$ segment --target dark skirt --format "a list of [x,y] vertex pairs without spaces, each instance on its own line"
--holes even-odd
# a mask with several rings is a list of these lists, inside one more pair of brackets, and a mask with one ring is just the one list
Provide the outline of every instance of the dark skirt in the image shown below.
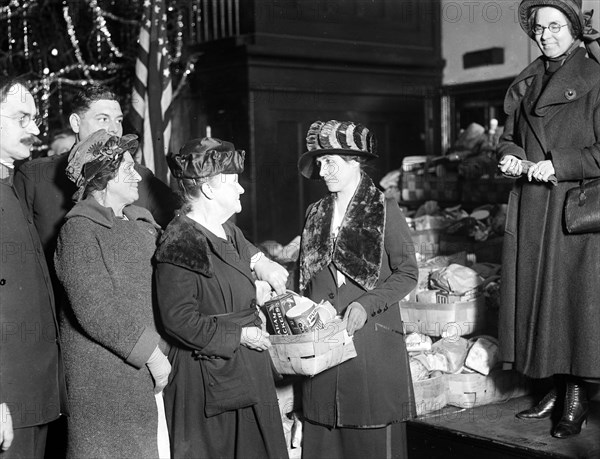
[[331,428],[305,421],[303,429],[302,457],[306,459],[324,458],[333,459],[362,459],[366,458],[373,459],[404,459],[408,458],[407,449],[406,427],[405,423],[396,423],[380,428]]

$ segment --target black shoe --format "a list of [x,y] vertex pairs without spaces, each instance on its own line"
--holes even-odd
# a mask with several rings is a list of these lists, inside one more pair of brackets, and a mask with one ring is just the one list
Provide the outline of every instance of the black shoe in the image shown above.
[[550,417],[552,411],[556,404],[558,397],[558,393],[556,388],[552,388],[550,392],[548,392],[536,406],[520,412],[516,414],[516,417],[522,419],[541,419]]
[[559,438],[566,438],[580,433],[584,420],[587,424],[587,419],[589,412],[589,406],[584,386],[580,381],[575,382],[567,382],[565,404],[562,416],[559,422],[552,432],[552,436]]

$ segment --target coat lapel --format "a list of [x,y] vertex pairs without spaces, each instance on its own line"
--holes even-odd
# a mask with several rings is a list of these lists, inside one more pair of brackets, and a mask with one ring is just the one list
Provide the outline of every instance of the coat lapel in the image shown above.
[[301,244],[300,290],[303,291],[312,277],[322,269],[331,263],[341,272],[367,290],[373,289],[378,281],[384,250],[385,198],[367,175],[363,174],[356,192],[345,214],[338,236],[335,241],[331,236],[331,222],[333,213],[334,197],[331,193],[309,209]]
[[[541,88],[543,75],[545,71],[545,65],[541,58],[536,60],[521,73],[513,83],[509,92],[513,91],[513,94],[522,94],[522,111],[529,125],[545,154],[547,155],[545,127],[556,113],[560,111],[563,105],[577,100],[583,97],[594,87],[597,69],[597,65],[585,57],[585,50],[581,48],[574,51],[568,59],[576,61],[573,65],[563,65],[550,79],[545,88]],[[525,85],[527,87],[525,92],[522,91]]]
[[214,236],[207,236],[207,240],[212,247],[215,255],[225,263],[238,271],[254,283],[254,279],[250,267],[250,262],[243,259],[239,249],[239,241],[236,240],[235,234],[230,235],[228,231],[228,241],[224,241]]

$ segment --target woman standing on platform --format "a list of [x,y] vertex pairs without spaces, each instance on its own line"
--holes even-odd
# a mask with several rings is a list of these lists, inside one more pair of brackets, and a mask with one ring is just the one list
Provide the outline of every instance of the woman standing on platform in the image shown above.
[[267,350],[270,346],[268,334],[261,330],[261,322],[256,306],[257,290],[252,269],[258,279],[267,281],[279,293],[284,293],[288,273],[282,266],[270,261],[255,248],[229,219],[241,210],[240,195],[245,191],[238,182],[238,175],[244,168],[244,152],[235,149],[233,144],[213,138],[193,139],[182,147],[179,154],[168,156],[169,167],[179,186],[184,203],[181,213],[169,224],[160,240],[155,257],[157,264],[155,277],[159,310],[166,331],[175,342],[169,356],[173,367],[172,376],[165,390],[165,402],[174,458],[251,458],[280,459],[288,456],[273,378],[272,364]]
[[[516,414],[521,419],[549,418],[554,410],[562,415],[552,430],[553,437],[565,438],[579,433],[589,411],[585,380],[599,382],[600,376],[600,232],[569,234],[565,228],[564,209],[567,190],[578,186],[582,179],[600,178],[600,55],[593,56],[599,44],[590,40],[581,8],[581,0],[523,0],[519,6],[520,25],[540,48],[542,55],[523,70],[511,85],[505,98],[505,112],[509,115],[499,147],[500,168],[505,174],[517,177],[526,173],[510,196],[504,244],[501,322],[499,329],[503,360],[513,365],[519,371],[532,378],[553,378],[553,388],[536,406]],[[580,45],[583,39],[589,45],[590,57]],[[526,172],[523,160],[533,163]]]
[[398,302],[416,286],[418,274],[412,241],[405,219],[394,200],[386,199],[362,168],[364,162],[377,157],[375,137],[363,125],[332,120],[312,123],[307,136],[308,151],[299,159],[299,170],[305,178],[324,180],[329,192],[324,198],[309,207],[302,236],[300,260],[300,288],[304,295],[316,302],[328,300],[347,321],[347,333],[354,336],[357,357],[303,381],[303,414],[306,420],[303,431],[303,457],[358,458],[404,457],[406,446],[405,426],[403,422],[415,414],[408,360]]

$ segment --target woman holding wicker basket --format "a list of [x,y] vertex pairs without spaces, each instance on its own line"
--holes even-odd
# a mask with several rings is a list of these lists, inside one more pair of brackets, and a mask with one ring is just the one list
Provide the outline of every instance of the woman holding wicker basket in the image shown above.
[[341,458],[386,457],[386,452],[391,451],[394,457],[403,456],[406,446],[403,422],[414,414],[410,374],[398,302],[416,286],[418,274],[413,245],[406,222],[396,202],[385,197],[363,170],[364,163],[377,157],[375,137],[367,128],[357,123],[332,120],[325,122],[317,121],[312,124],[307,135],[307,151],[299,160],[299,170],[306,179],[323,179],[330,193],[308,208],[301,242],[300,263],[300,291],[317,303],[323,300],[329,301],[347,322],[347,331],[354,339],[357,356],[304,381],[302,398],[304,423],[303,457]]

